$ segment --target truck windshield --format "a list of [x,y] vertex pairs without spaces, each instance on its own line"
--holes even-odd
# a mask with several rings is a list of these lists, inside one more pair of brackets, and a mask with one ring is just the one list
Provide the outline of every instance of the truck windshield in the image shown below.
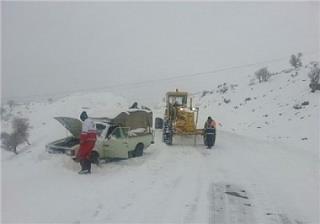
[[186,105],[187,103],[187,97],[185,96],[169,96],[169,103],[173,105],[180,106]]

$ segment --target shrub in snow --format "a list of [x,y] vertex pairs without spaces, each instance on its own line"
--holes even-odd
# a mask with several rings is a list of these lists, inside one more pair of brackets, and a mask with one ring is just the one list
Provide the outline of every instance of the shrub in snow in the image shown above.
[[225,99],[224,97],[224,103],[228,104],[229,103],[232,101],[229,99]]
[[201,97],[203,97],[207,95],[210,91],[206,90],[205,89],[202,93]]
[[302,109],[302,106],[299,104],[297,104],[292,107],[295,109]]
[[31,144],[28,141],[30,127],[27,119],[23,118],[15,118],[12,122],[12,128],[13,132],[10,134],[3,132],[1,134],[1,143],[3,148],[9,151],[11,151],[17,154],[17,146],[23,143]]
[[314,66],[311,70],[308,75],[310,79],[310,82],[309,87],[311,88],[312,92],[315,92],[317,89],[320,90],[319,80],[320,76],[320,69],[319,69],[317,64],[314,64]]
[[297,55],[291,55],[291,56],[289,61],[292,66],[296,69],[302,66],[301,57],[302,57],[302,53],[298,53]]
[[9,100],[7,103],[11,111],[12,111],[13,108],[16,104],[14,100]]
[[221,84],[222,85],[218,85],[218,89],[217,92],[223,94],[227,92],[229,88],[228,87],[226,83],[223,83],[223,85]]
[[1,132],[1,146],[5,149],[11,151],[11,135],[5,132]]
[[8,121],[11,117],[12,115],[6,108],[2,107],[1,108],[1,120],[6,121]]
[[309,101],[305,101],[300,105],[305,106],[309,105]]
[[265,66],[264,68],[262,68],[255,72],[255,75],[256,77],[259,81],[259,83],[268,81],[271,76],[271,74],[267,69]]
[[48,102],[51,103],[53,103],[53,99],[52,98],[48,98]]
[[7,112],[7,110],[5,108],[1,107],[0,111],[1,119],[3,119],[3,118]]

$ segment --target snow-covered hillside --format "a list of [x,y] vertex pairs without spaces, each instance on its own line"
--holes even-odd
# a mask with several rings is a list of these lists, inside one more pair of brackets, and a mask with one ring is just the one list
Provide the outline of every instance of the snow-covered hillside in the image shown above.
[[[101,168],[94,165],[91,175],[78,175],[79,165],[64,154],[50,154],[45,151],[45,145],[49,142],[67,136],[67,131],[52,117],[59,116],[78,117],[81,111],[86,110],[91,117],[111,117],[126,109],[133,103],[109,93],[100,92],[75,94],[55,101],[45,102],[36,102],[14,106],[8,117],[9,107],[5,107],[7,112],[1,125],[2,131],[10,131],[10,122],[14,115],[28,118],[32,128],[30,134],[31,146],[23,145],[19,146],[18,155],[2,150],[2,223],[156,223],[206,223],[229,224],[235,223],[246,224],[281,224],[319,223],[319,159],[318,155],[319,143],[319,92],[311,93],[308,86],[307,67],[298,71],[282,72],[273,76],[265,83],[249,85],[251,77],[246,76],[241,78],[225,80],[226,84],[210,90],[205,94],[200,94],[193,100],[200,108],[199,126],[203,124],[207,116],[211,115],[222,124],[218,131],[216,144],[212,150],[208,150],[202,145],[193,146],[188,144],[167,146],[161,142],[161,132],[155,132],[155,144],[146,149],[143,157],[101,164]],[[154,117],[163,115],[163,109],[154,109]],[[309,103],[298,109],[294,109],[295,104],[299,105]],[[225,85],[229,89],[222,94]],[[188,142],[186,138],[179,142]]]
[[[201,113],[213,116],[217,120],[222,124],[221,129],[230,132],[259,138],[271,141],[281,142],[305,149],[316,154],[319,148],[319,126],[320,122],[319,117],[320,113],[319,102],[319,92],[315,93],[311,93],[309,86],[309,79],[307,74],[310,70],[310,65],[298,70],[289,69],[275,73],[268,82],[259,83],[252,74],[246,77],[241,77],[237,79],[233,77],[215,88],[203,92],[197,96],[198,105],[201,109]],[[200,124],[204,124],[204,115],[200,120]]]
[[[63,116],[79,118],[80,113],[85,109],[91,117],[113,117],[123,110],[127,109],[129,104],[124,98],[115,96],[112,94],[104,92],[94,92],[92,93],[79,93],[65,97],[55,101],[49,100],[48,101],[32,102],[25,104],[20,104],[13,106],[12,111],[7,104],[4,108],[6,111],[3,115],[6,119],[1,121],[2,131],[10,132],[10,122],[15,117],[23,117],[28,119],[31,127],[29,140],[34,144],[42,143],[44,141],[52,141],[70,134],[70,133],[57,122],[53,117]],[[9,155],[6,151],[3,156]]]

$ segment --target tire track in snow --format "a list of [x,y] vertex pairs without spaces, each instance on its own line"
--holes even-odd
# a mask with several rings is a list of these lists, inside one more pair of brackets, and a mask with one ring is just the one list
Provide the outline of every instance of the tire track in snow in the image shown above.
[[256,223],[252,207],[251,208],[252,204],[245,190],[237,186],[223,183],[212,183],[208,195],[210,202],[209,223],[230,224],[238,223],[241,224],[252,223]]
[[[132,203],[132,205],[121,209],[122,216],[133,217],[132,219],[119,219],[120,213],[111,211],[114,215],[108,217],[108,221],[152,222],[158,221],[167,222],[193,222],[199,202],[205,201],[202,197],[200,200],[200,193],[207,191],[202,188],[203,175],[204,171],[201,165],[203,161],[201,155],[191,147],[169,147],[161,145],[161,154],[158,155],[158,160],[152,160],[143,165],[140,169],[146,171],[146,167],[156,166],[162,163],[161,168],[151,169],[144,175],[149,176],[151,174],[157,178],[148,180],[143,182],[144,187],[132,192],[132,198],[125,203]],[[142,210],[141,205],[144,205]]]
[[[143,157],[125,161],[116,172],[117,175],[103,175],[108,181],[117,186],[110,195],[118,195],[117,200],[110,202],[104,202],[102,211],[98,213],[96,220],[102,222],[123,222],[152,223],[156,222],[171,223],[193,223],[197,222],[206,223],[255,223],[278,224],[303,223],[298,221],[293,221],[283,213],[272,208],[273,201],[268,199],[268,192],[258,188],[266,182],[262,181],[260,176],[266,175],[265,170],[259,163],[267,161],[264,148],[257,150],[257,144],[251,143],[250,139],[221,133],[219,143],[212,150],[208,150],[201,146],[197,147],[187,146],[167,146],[162,143],[157,143],[152,153],[148,154],[147,159]],[[253,155],[257,161],[248,160],[248,155]],[[264,216],[263,212],[271,212],[268,217]],[[229,184],[232,189],[226,189]],[[252,185],[258,184],[257,189]],[[270,210],[264,210],[269,206]],[[263,172],[259,173],[260,168]],[[265,199],[265,205],[262,204]],[[229,140],[233,137],[232,142]],[[246,194],[241,191],[245,190]],[[245,188],[238,187],[245,186]]]

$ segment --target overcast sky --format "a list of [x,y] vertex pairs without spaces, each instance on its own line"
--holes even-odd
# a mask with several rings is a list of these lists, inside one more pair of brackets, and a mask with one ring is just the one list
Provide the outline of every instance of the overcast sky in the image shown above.
[[251,3],[239,2],[220,3],[216,2],[188,3],[180,2],[137,2],[127,3],[97,2],[2,2],[2,100],[13,99],[21,99],[41,96],[46,97],[71,91],[113,87],[108,89],[118,94],[150,103],[162,96],[166,91],[181,88],[188,91],[207,89],[211,87],[215,80],[215,75],[208,75],[175,81],[171,80],[138,85],[122,86],[122,84],[152,80],[212,70],[219,68],[257,62],[287,56],[297,52],[312,52],[319,51],[320,10],[318,2]]

